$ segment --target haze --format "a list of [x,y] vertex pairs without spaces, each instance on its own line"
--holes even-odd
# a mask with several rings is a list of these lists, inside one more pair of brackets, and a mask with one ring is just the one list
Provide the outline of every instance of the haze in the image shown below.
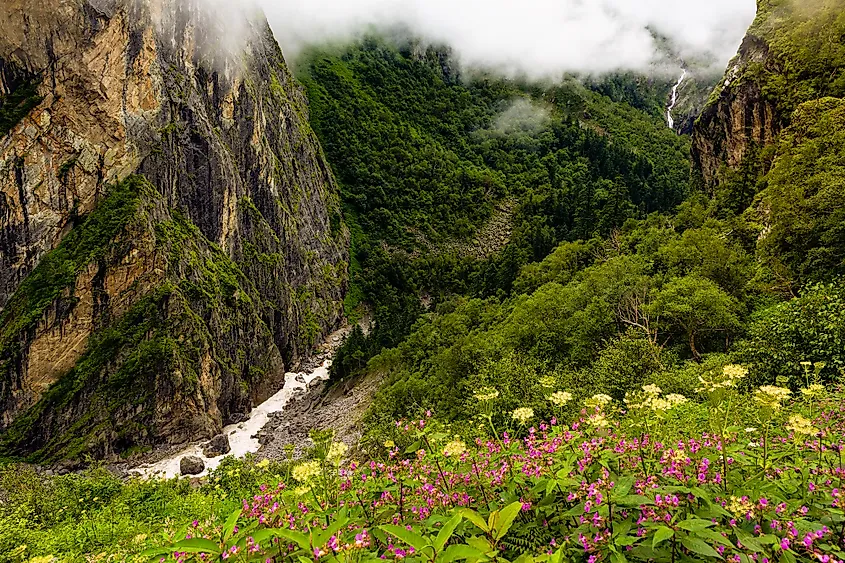
[[293,60],[305,45],[330,40],[347,39],[372,27],[406,26],[425,39],[451,45],[464,64],[493,68],[509,74],[526,74],[533,77],[553,77],[565,72],[598,74],[621,70],[652,70],[666,60],[665,49],[660,49],[654,35],[666,36],[676,57],[711,66],[720,73],[735,53],[755,14],[755,0],[377,0],[259,0],[288,58]]

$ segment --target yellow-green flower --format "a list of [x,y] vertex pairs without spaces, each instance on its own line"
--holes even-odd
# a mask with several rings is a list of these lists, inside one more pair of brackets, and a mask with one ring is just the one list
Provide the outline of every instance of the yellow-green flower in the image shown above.
[[650,395],[659,395],[662,393],[662,389],[656,385],[650,384],[642,387],[643,391],[647,394]]
[[256,465],[257,468],[262,469],[266,469],[268,468],[270,464],[270,460],[268,458],[264,458],[259,462]]
[[688,398],[682,395],[678,394],[670,394],[666,396],[666,400],[670,403],[670,408],[673,408],[677,406],[688,402],[689,400]]
[[449,457],[458,457],[462,455],[466,450],[466,445],[462,440],[456,439],[448,443],[447,443],[443,451],[444,456]]
[[499,393],[497,389],[486,387],[488,388],[483,388],[473,395],[480,402],[488,402],[494,400],[499,397]]
[[311,461],[302,463],[293,468],[292,475],[295,480],[301,483],[307,483],[311,478],[320,474],[321,470],[320,463],[317,461]]
[[545,376],[539,379],[540,386],[551,389],[556,386],[556,379],[551,376]]
[[526,407],[521,407],[514,410],[512,414],[512,418],[518,421],[522,424],[525,424],[529,421],[534,417],[534,412],[532,408]]
[[548,400],[558,407],[562,407],[571,401],[572,401],[573,397],[571,393],[563,391],[558,391],[549,396]]
[[345,454],[348,450],[348,446],[342,442],[333,442],[330,447],[327,455],[327,459],[333,462],[338,463],[340,462]]
[[608,395],[604,394],[596,394],[590,398],[585,401],[586,407],[594,408],[598,407],[601,408],[612,402],[612,398]]
[[802,394],[806,397],[810,398],[823,395],[825,391],[825,386],[818,384],[812,384],[807,388],[801,390]]
[[819,432],[818,429],[813,426],[812,421],[809,420],[800,415],[794,415],[790,417],[786,428],[791,431],[797,436],[801,435],[806,436],[811,436],[815,435]]
[[754,400],[759,404],[765,407],[775,410],[780,410],[782,403],[789,399],[791,392],[790,390],[782,387],[767,385],[769,386],[762,386],[754,392]]
[[736,516],[742,518],[749,517],[753,518],[755,506],[747,497],[740,498],[735,496],[731,496],[729,501],[726,506],[727,510]]

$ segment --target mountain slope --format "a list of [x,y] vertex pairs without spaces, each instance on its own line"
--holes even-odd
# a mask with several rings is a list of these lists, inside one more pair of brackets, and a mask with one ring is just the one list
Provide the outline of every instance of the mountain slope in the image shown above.
[[0,88],[5,126],[0,146],[0,407],[5,451],[19,456],[37,450],[39,459],[96,457],[214,434],[230,415],[243,412],[274,392],[286,369],[308,354],[311,346],[340,320],[346,283],[348,234],[342,223],[334,182],[308,121],[304,95],[289,73],[266,22],[243,22],[248,32],[245,52],[220,45],[221,22],[199,2],[107,2],[79,0],[31,9],[28,2],[5,2],[0,10]]

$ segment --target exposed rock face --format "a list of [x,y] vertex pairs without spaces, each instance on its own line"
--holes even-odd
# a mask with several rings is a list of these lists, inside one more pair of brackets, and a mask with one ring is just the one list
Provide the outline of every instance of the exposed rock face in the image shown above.
[[757,0],[758,13],[740,48],[738,55],[730,64],[725,76],[711,96],[693,130],[692,149],[693,170],[706,189],[713,191],[734,171],[743,167],[748,175],[763,176],[771,163],[772,151],[768,154],[768,163],[760,155],[768,147],[773,147],[781,134],[791,123],[794,112],[805,102],[826,97],[845,98],[845,22],[841,16],[845,7],[845,0],[815,0],[811,2],[800,2],[793,0]]
[[784,116],[780,115],[775,105],[764,97],[759,82],[745,79],[744,74],[750,64],[775,64],[768,56],[768,47],[764,40],[752,34],[745,38],[737,58],[731,62],[726,76],[718,86],[693,129],[692,140],[692,158],[694,170],[699,174],[705,188],[712,189],[718,184],[724,169],[737,169],[742,163],[744,158],[752,147],[762,147],[774,142],[783,126]]
[[112,455],[136,447],[214,436],[231,414],[244,412],[276,390],[288,365],[309,353],[312,345],[339,323],[347,280],[348,234],[342,223],[335,185],[318,143],[308,124],[305,96],[290,75],[266,22],[242,22],[246,47],[220,46],[220,20],[191,0],[71,0],[51,2],[8,0],[0,4],[0,93],[9,95],[35,82],[40,102],[0,139],[0,424],[5,450],[20,455],[37,451],[40,459]]

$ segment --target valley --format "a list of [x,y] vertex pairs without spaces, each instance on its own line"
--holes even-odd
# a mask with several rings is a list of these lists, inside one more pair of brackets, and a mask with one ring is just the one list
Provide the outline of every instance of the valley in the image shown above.
[[650,26],[615,39],[650,44],[651,62],[609,70],[590,72],[578,64],[553,75],[466,64],[466,44],[449,45],[404,27],[380,27],[301,44],[286,59],[277,27],[258,12],[195,0],[70,0],[53,9],[13,0],[0,7],[0,563],[253,561],[485,563],[641,562],[845,562],[841,453],[845,447],[845,39],[844,0],[758,0],[757,15],[728,66]]

